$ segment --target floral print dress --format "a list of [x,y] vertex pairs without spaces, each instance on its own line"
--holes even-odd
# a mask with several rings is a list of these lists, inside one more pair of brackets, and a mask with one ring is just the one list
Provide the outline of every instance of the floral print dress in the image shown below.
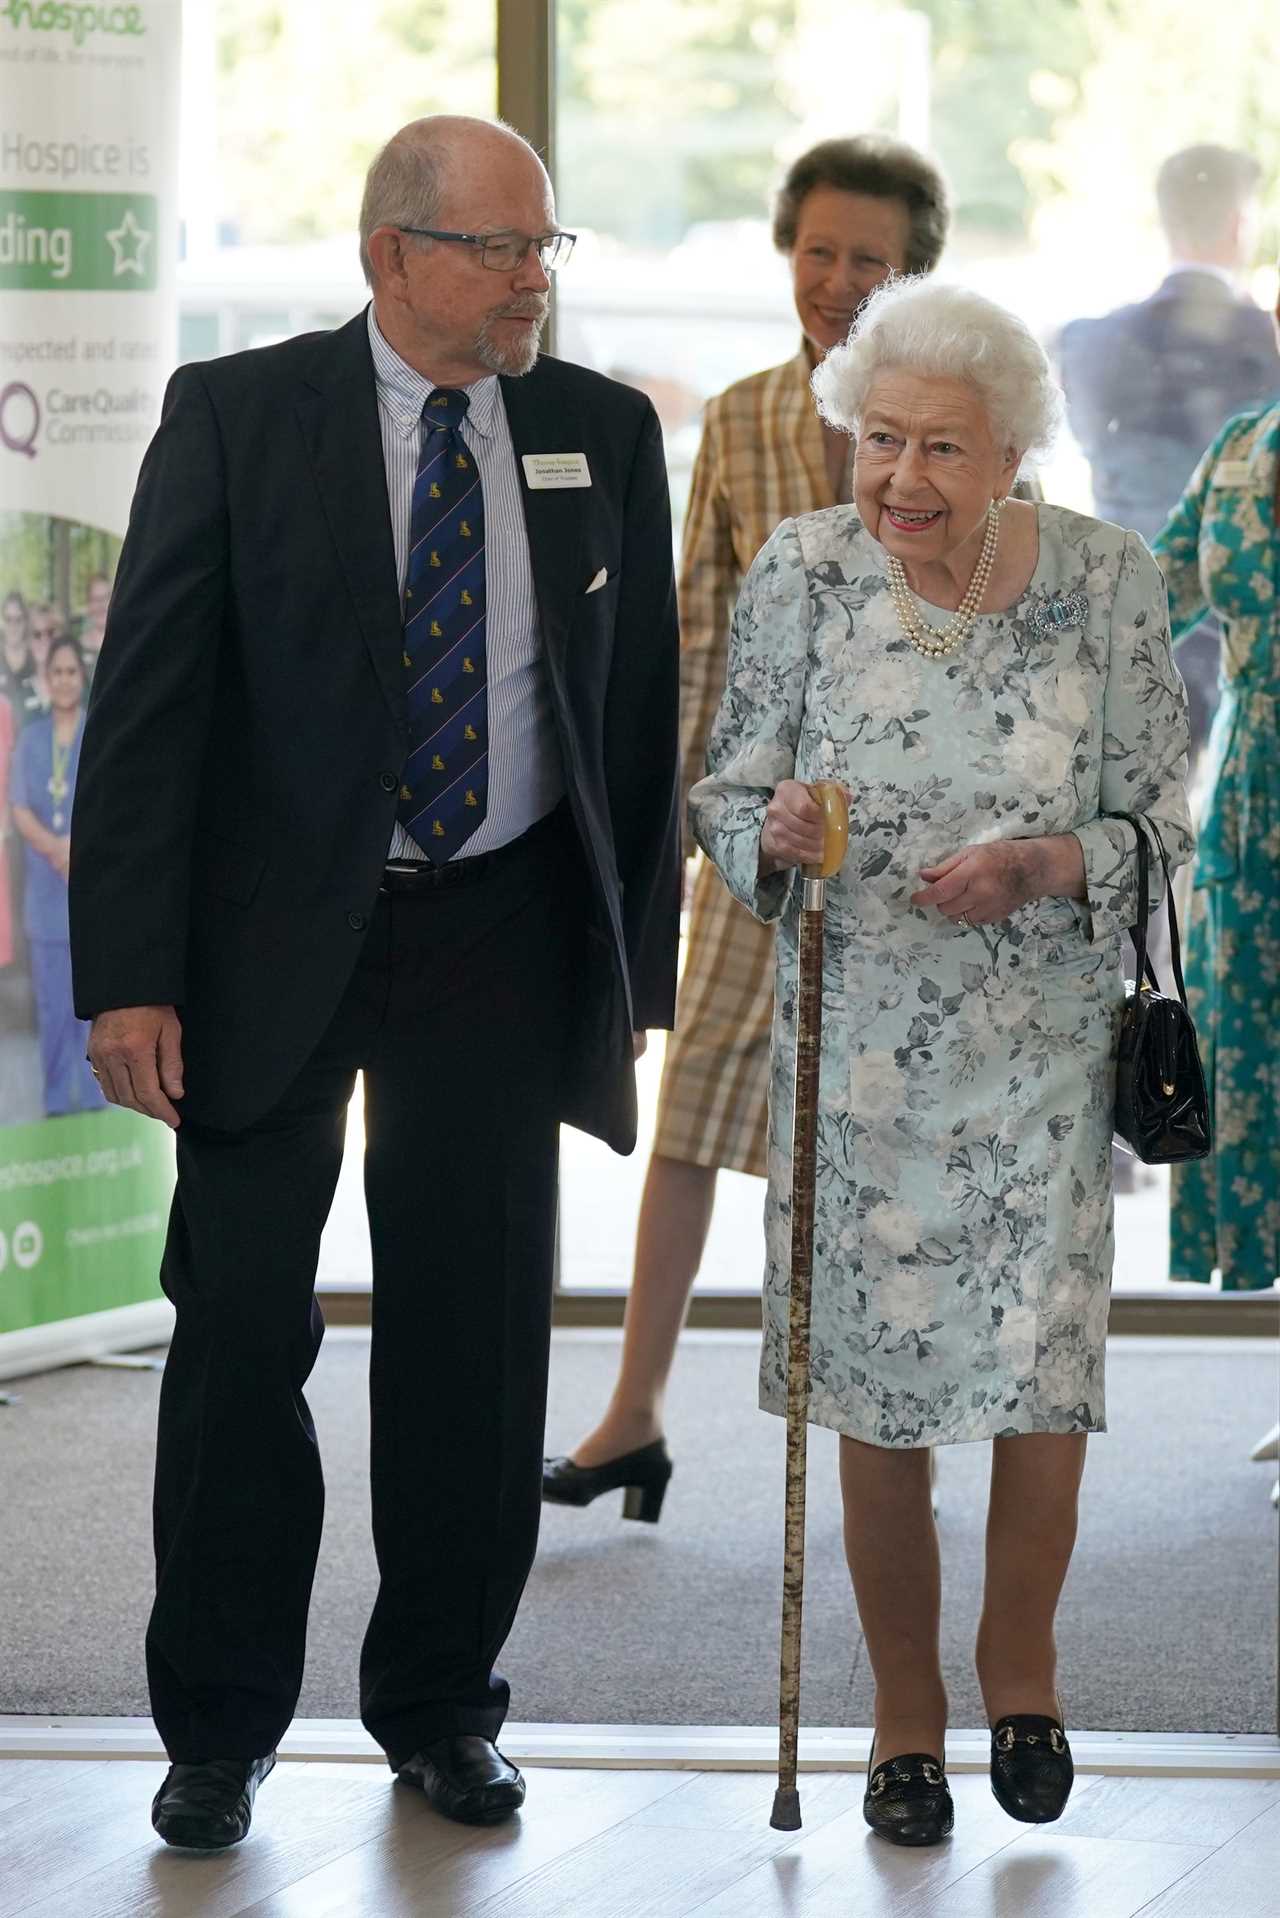
[[[738,898],[761,919],[778,921],[761,1404],[785,1415],[799,885],[794,871],[757,880],[759,838],[768,797],[783,778],[840,778],[853,791],[849,855],[827,890],[809,1419],[875,1445],[905,1448],[1020,1433],[1095,1431],[1104,1428],[1104,1350],[1113,1249],[1111,1162],[1115,1031],[1123,994],[1121,939],[1135,914],[1136,860],[1132,828],[1099,815],[1119,809],[1153,815],[1175,864],[1193,850],[1185,796],[1186,697],[1170,657],[1162,577],[1137,535],[1054,507],[1039,506],[1039,559],[1028,589],[1008,612],[980,618],[968,642],[945,660],[921,658],[902,637],[885,582],[883,550],[843,506],[783,522],[752,565],[735,612],[727,687],[689,813],[694,834]],[[997,925],[968,928],[909,904],[922,868],[973,842],[1074,831],[1084,847],[1088,900],[1039,899]]]
[[1239,415],[1228,423],[1203,459],[1154,548],[1166,574],[1175,639],[1193,630],[1208,607],[1221,617],[1223,690],[1209,745],[1211,774],[1195,871],[1186,965],[1187,998],[1197,1025],[1214,1112],[1214,1152],[1208,1159],[1174,1169],[1170,1225],[1170,1277],[1207,1282],[1219,1267],[1224,1290],[1268,1289],[1280,1273],[1280,1061],[1275,1044],[1280,997],[1280,538],[1276,518],[1277,475],[1280,470],[1280,405]]

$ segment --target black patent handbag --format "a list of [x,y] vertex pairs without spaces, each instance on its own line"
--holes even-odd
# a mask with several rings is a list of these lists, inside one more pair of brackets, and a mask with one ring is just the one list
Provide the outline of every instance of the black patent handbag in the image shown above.
[[[1178,927],[1167,858],[1159,830],[1150,818],[1119,812],[1108,816],[1126,820],[1136,832],[1138,859],[1138,919],[1130,933],[1136,956],[1136,980],[1128,982],[1117,1053],[1115,1139],[1147,1164],[1170,1164],[1203,1158],[1211,1149],[1211,1127],[1208,1095],[1194,1025],[1187,1006]],[[1177,999],[1162,993],[1147,952],[1149,851],[1144,822],[1154,838],[1164,871],[1171,957]]]

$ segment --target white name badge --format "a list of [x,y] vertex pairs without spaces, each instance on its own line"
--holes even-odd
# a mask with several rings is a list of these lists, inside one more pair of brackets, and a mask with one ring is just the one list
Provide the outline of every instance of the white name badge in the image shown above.
[[1211,476],[1211,485],[1216,488],[1248,487],[1253,483],[1254,475],[1251,462],[1247,460],[1222,460],[1216,465]]
[[581,452],[566,453],[524,454],[522,460],[527,486],[532,490],[588,487],[592,484],[585,454]]

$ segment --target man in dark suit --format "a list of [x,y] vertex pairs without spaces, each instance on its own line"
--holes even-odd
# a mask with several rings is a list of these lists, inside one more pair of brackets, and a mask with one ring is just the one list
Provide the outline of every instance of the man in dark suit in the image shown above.
[[667,487],[658,421],[640,393],[537,353],[552,267],[565,251],[545,170],[522,139],[488,123],[438,115],[398,133],[371,167],[360,223],[372,308],[341,329],[179,371],[143,466],[117,577],[79,770],[71,893],[77,1009],[94,1021],[89,1055],[108,1097],[176,1127],[178,1182],[161,1277],[177,1316],[161,1399],[155,1502],[157,1593],[146,1642],[153,1710],[172,1763],[152,1819],[168,1842],[213,1850],[240,1839],[297,1699],[324,1496],[304,1389],[323,1331],[312,1288],[356,1071],[366,1078],[366,1186],[373,1256],[372,1493],[380,1587],[361,1655],[362,1718],[398,1774],[452,1818],[490,1823],[516,1810],[525,1787],[494,1745],[510,1695],[495,1667],[533,1558],[539,1513],[559,1121],[572,1120],[628,1152],[635,1142],[634,1036],[672,1021],[678,912],[677,648]]
[[[1158,210],[1172,258],[1168,274],[1151,297],[1100,317],[1071,321],[1062,330],[1058,354],[1071,429],[1090,463],[1096,513],[1151,540],[1167,520],[1200,456],[1229,417],[1280,390],[1280,370],[1271,318],[1236,289],[1236,277],[1249,257],[1260,167],[1248,154],[1214,145],[1199,145],[1175,153],[1161,165],[1156,184]],[[1203,742],[1216,701],[1217,626],[1208,623],[1179,649],[1178,661],[1190,694],[1193,745]]]

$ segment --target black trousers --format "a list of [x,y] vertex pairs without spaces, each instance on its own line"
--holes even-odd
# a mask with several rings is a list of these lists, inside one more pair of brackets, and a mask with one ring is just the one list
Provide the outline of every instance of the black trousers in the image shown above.
[[509,1686],[494,1669],[533,1561],[539,1518],[555,1220],[559,1084],[568,1029],[572,948],[581,940],[586,885],[562,811],[467,876],[421,895],[380,895],[358,969],[328,1032],[284,1098],[261,1122],[234,1134],[183,1123],[177,1138],[178,1178],[161,1278],[178,1314],[160,1401],[154,1520],[158,1586],[146,1644],[154,1717],[172,1761],[261,1755],[275,1748],[295,1710],[324,1505],[320,1455],[303,1388],[317,1356],[324,1324],[313,1292],[319,1243],[341,1163],[346,1110],[357,1070],[365,1072],[367,1201],[372,1243],[372,1511],[380,1587],[360,1656],[361,1717],[394,1766],[445,1732],[496,1735],[508,1708]]

